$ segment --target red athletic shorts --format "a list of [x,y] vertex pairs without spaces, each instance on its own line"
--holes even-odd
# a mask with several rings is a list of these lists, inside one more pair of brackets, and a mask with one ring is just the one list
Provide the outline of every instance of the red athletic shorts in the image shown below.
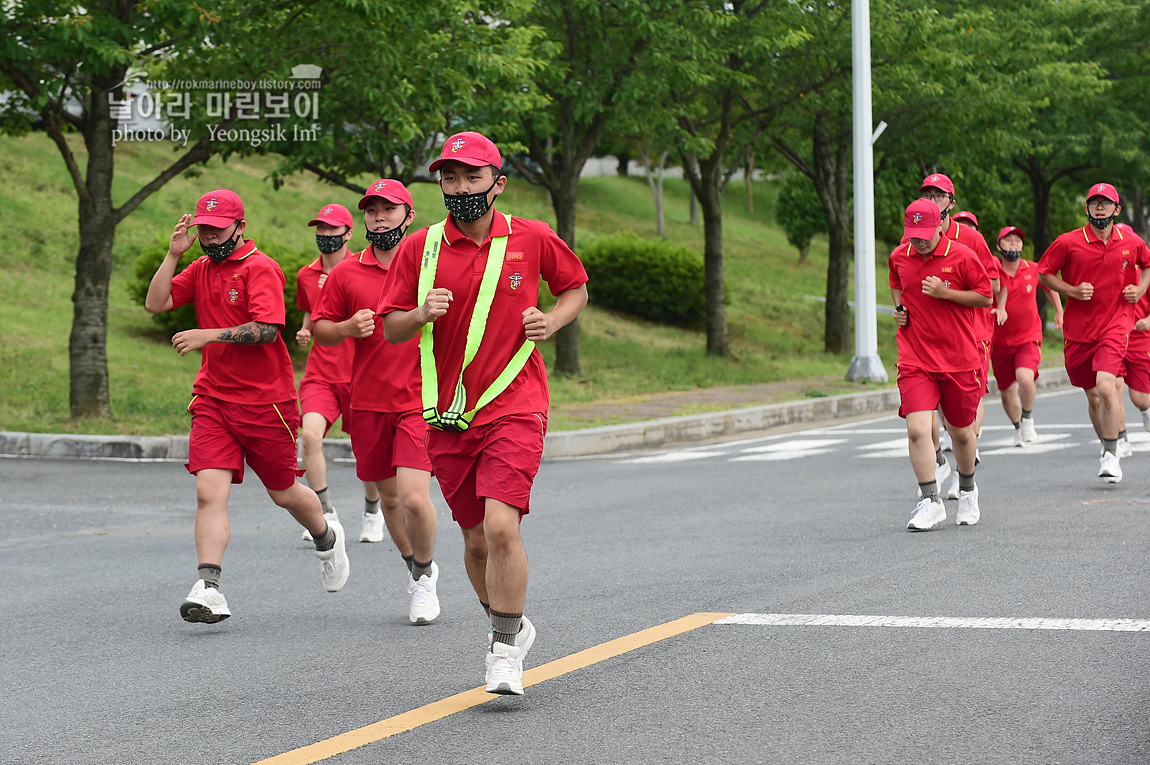
[[1035,379],[1039,377],[1038,368],[1041,357],[1041,342],[1037,341],[1015,346],[992,346],[991,357],[996,383],[1000,391],[1008,388],[1017,381],[1016,369],[1027,368],[1033,370]]
[[326,419],[325,435],[335,421],[342,415],[343,419],[342,425],[344,432],[350,433],[352,411],[350,407],[351,387],[350,383],[335,383],[319,379],[305,379],[300,382],[299,393],[299,402],[301,415],[311,412],[319,412]]
[[974,421],[978,405],[985,389],[985,384],[981,378],[981,369],[959,372],[929,372],[921,369],[899,367],[897,381],[901,399],[899,415],[904,418],[910,413],[918,411],[932,411],[940,406],[947,422],[956,427],[965,427]]
[[432,468],[425,444],[427,426],[421,412],[395,413],[385,413],[363,410],[355,410],[351,428],[348,432],[351,438],[353,452],[356,458],[356,475],[362,481],[383,481],[396,476],[398,467],[406,467],[430,472]]
[[429,427],[427,437],[427,450],[441,489],[456,522],[463,528],[473,528],[485,518],[485,498],[492,498],[521,510],[521,516],[528,513],[531,489],[541,461],[547,418],[540,413],[507,415],[485,425],[471,427],[462,433],[445,432]]
[[1139,392],[1150,393],[1150,350],[1144,348],[1138,349],[1128,348],[1124,361],[1125,367],[1125,381],[1128,387]]
[[1119,377],[1123,376],[1125,372],[1124,358],[1128,341],[1128,334],[1123,333],[1105,336],[1093,342],[1081,342],[1066,340],[1064,350],[1065,367],[1072,385],[1086,390],[1093,389],[1097,383],[1096,372],[1107,372]]
[[245,459],[267,489],[277,491],[288,490],[305,471],[297,469],[297,448],[296,441],[300,419],[295,401],[250,405],[227,402],[203,395],[196,395],[187,408],[192,417],[189,441],[189,459],[185,466],[190,473],[195,474],[204,469],[224,469],[233,471],[232,482],[238,484],[243,482]]

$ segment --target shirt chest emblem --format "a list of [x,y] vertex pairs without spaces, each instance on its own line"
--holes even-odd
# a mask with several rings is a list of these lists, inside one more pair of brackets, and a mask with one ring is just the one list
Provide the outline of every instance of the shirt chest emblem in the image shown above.
[[1025,290],[1027,293],[1031,293],[1033,289],[1033,285],[1028,283],[1025,286]]
[[954,268],[952,267],[942,267],[941,270],[942,273],[954,273]]
[[238,290],[233,287],[227,294],[230,302],[234,304],[238,298],[239,294]]
[[516,290],[522,285],[523,277],[517,272],[512,274],[508,277],[509,283],[512,290]]

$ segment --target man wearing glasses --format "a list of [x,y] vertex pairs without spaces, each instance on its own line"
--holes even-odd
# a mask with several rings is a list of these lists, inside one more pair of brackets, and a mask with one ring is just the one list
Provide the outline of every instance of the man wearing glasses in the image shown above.
[[1117,379],[1125,372],[1123,362],[1130,333],[1135,325],[1134,306],[1150,286],[1150,254],[1145,243],[1129,226],[1114,222],[1121,209],[1118,192],[1111,184],[1099,183],[1089,187],[1085,209],[1089,224],[1061,235],[1047,249],[1039,264],[1039,277],[1043,286],[1068,297],[1064,318],[1065,364],[1071,384],[1086,392],[1091,422],[1102,444],[1098,476],[1108,483],[1119,483],[1122,477],[1117,444],[1120,432],[1124,431],[1125,411]]

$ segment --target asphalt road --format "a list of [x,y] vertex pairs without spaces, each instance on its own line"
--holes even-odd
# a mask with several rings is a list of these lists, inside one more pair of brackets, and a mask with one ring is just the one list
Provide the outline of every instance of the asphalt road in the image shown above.
[[[1024,450],[1009,447],[1009,424],[991,399],[978,476],[982,521],[970,529],[953,526],[955,501],[943,528],[916,535],[904,529],[917,500],[898,417],[675,451],[544,463],[523,530],[532,566],[527,609],[540,634],[526,664],[532,668],[694,613],[828,615],[823,626],[710,623],[534,685],[523,698],[500,697],[328,759],[326,763],[617,762],[790,763],[1140,763],[1150,761],[1150,610],[1147,597],[1150,436],[1129,408],[1135,455],[1123,461],[1124,482],[1110,486],[1097,479],[1098,446],[1087,425],[1085,398],[1077,391],[1043,396],[1035,410],[1040,441]],[[180,464],[0,459],[0,646],[0,763],[251,763],[286,753],[476,688],[482,683],[487,624],[463,573],[461,539],[438,495],[441,618],[433,625],[413,628],[406,620],[405,569],[391,544],[351,544],[352,578],[340,594],[321,590],[316,560],[291,519],[273,505],[253,477],[232,492],[232,543],[225,560],[223,587],[234,617],[215,626],[184,624],[177,608],[195,578],[193,481]],[[356,518],[361,502],[351,466],[333,465],[328,476],[342,518]],[[982,617],[1071,621],[1014,622],[1014,628],[973,628]],[[839,626],[845,615],[885,617],[884,626]],[[950,617],[953,622],[926,628],[910,617]]]

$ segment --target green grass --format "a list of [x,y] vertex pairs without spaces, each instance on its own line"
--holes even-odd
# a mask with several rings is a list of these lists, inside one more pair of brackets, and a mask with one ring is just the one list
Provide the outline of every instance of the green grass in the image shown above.
[[[314,251],[313,231],[305,224],[324,203],[339,202],[354,210],[359,195],[301,175],[275,191],[266,179],[274,163],[265,158],[213,160],[193,176],[178,177],[155,194],[118,227],[109,300],[108,366],[114,419],[74,422],[68,415],[68,340],[72,318],[71,294],[77,245],[75,194],[56,148],[42,133],[18,138],[0,137],[0,199],[5,221],[0,257],[5,276],[0,297],[0,431],[150,434],[187,433],[186,407],[199,356],[178,357],[144,309],[129,299],[126,287],[133,275],[133,253],[169,235],[174,222],[207,190],[224,186],[236,190],[245,202],[249,233],[268,255]],[[816,238],[807,264],[801,264],[773,219],[774,184],[755,183],[754,215],[746,213],[744,185],[732,184],[724,204],[725,261],[732,360],[706,356],[704,334],[637,321],[590,305],[581,316],[581,379],[552,379],[551,429],[565,429],[564,405],[674,390],[844,375],[851,357],[822,352],[823,304],[803,298],[825,294],[826,242]],[[655,236],[654,204],[646,183],[640,179],[605,177],[581,181],[576,243],[628,229],[645,236]],[[114,200],[119,205],[173,158],[165,144],[131,143],[117,149]],[[667,237],[701,254],[703,227],[688,224],[688,189],[683,181],[666,181]],[[498,205],[504,212],[555,222],[545,191],[514,179]],[[444,213],[437,186],[419,183],[412,188],[420,227],[440,219]],[[879,316],[880,357],[893,378],[895,349],[893,319]],[[878,302],[890,304],[884,267],[877,274]],[[542,353],[550,366],[555,354],[547,343]],[[364,247],[361,227],[352,247]]]

